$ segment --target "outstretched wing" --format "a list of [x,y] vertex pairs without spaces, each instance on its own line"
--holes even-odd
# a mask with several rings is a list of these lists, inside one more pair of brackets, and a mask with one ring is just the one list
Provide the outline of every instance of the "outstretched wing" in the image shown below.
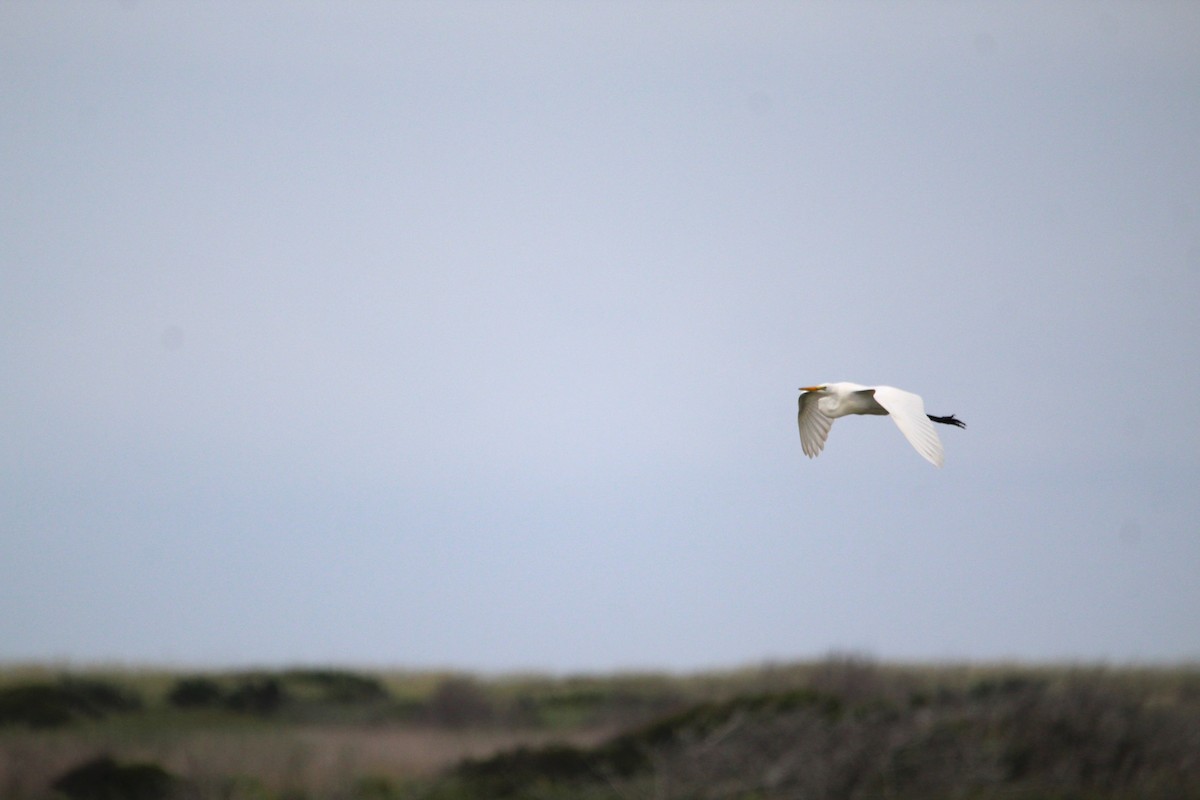
[[877,386],[874,391],[875,400],[886,410],[909,442],[919,454],[936,466],[941,467],[944,461],[943,447],[932,423],[926,415],[922,398],[915,394],[889,386]]
[[819,411],[817,400],[818,396],[812,392],[805,392],[800,395],[798,403],[799,408],[798,415],[799,432],[802,444],[803,452],[810,458],[816,457],[822,450],[834,419]]

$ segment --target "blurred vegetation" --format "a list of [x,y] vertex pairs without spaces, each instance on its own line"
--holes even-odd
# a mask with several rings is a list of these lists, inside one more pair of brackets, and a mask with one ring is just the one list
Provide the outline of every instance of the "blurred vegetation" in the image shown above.
[[157,800],[180,793],[179,782],[159,766],[151,764],[119,764],[109,757],[101,756],[71,769],[52,783],[52,789],[71,800]]
[[883,665],[860,657],[838,657],[810,663],[771,665],[719,673],[483,677],[457,673],[371,673],[332,669],[190,673],[24,669],[0,670],[0,797],[27,800],[212,798],[270,800],[464,800],[468,798],[604,798],[899,798],[1200,798],[1200,669],[1190,665],[1171,668],[1037,667],[1010,665]]
[[64,725],[84,719],[102,717],[109,714],[139,710],[142,706],[140,696],[119,685],[103,680],[84,677],[63,676],[55,680],[24,683],[0,688],[0,726],[21,724],[33,727],[51,727]]

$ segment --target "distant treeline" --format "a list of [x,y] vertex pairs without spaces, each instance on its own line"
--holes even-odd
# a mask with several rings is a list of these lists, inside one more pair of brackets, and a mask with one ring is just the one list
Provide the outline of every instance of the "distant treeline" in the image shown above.
[[393,692],[381,677],[354,671],[327,669],[293,669],[236,673],[193,673],[173,678],[164,693],[138,688],[139,679],[70,674],[11,682],[0,687],[0,727],[56,728],[87,720],[146,712],[225,713],[254,716],[289,722],[377,722],[418,723],[456,728],[484,725],[539,727],[565,727],[603,723],[613,717],[624,720],[670,709],[683,702],[685,693],[670,688],[670,681],[635,680],[635,688],[597,678],[563,683],[532,678],[524,682],[488,682],[463,674],[423,676],[403,682],[403,692]]
[[363,712],[372,710],[396,717],[413,717],[432,710],[429,702],[402,701],[393,697],[379,678],[349,671],[296,669],[277,672],[257,672],[226,674],[190,674],[175,679],[162,698],[148,699],[134,681],[69,675],[16,683],[0,688],[0,726],[58,727],[89,719],[165,708],[180,711],[220,711],[268,717],[284,714],[299,718],[323,714],[336,716],[338,707]]

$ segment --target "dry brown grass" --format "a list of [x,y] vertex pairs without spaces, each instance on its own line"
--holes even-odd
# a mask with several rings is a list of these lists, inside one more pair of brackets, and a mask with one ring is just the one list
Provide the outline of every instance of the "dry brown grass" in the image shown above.
[[401,783],[433,776],[465,758],[481,758],[519,746],[537,747],[557,741],[587,748],[615,733],[612,729],[592,729],[558,732],[539,730],[481,729],[456,730],[412,725],[368,726],[307,725],[248,728],[205,728],[143,732],[114,730],[103,725],[71,730],[10,732],[0,738],[0,798],[32,798],[46,796],[54,779],[72,767],[106,753],[121,762],[138,761],[155,763],[198,787],[215,787],[241,777],[273,794],[299,788],[309,796],[338,796],[363,775]]

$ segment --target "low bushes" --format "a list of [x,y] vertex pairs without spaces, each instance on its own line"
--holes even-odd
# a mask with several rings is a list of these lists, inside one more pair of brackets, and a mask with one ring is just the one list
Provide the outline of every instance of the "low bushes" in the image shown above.
[[1055,681],[1029,676],[1003,676],[933,692],[910,692],[907,702],[883,672],[875,676],[879,691],[866,691],[857,671],[853,681],[831,681],[826,674],[813,683],[826,687],[737,696],[725,701],[701,703],[591,748],[524,748],[461,764],[452,774],[455,790],[465,796],[512,798],[541,796],[548,782],[563,790],[598,792],[608,786],[614,798],[650,790],[660,798],[760,798],[789,797],[858,798],[1043,797],[1113,799],[1200,797],[1200,717],[1194,704],[1164,701],[1101,674],[1068,674]]
[[52,788],[71,800],[166,800],[176,793],[179,781],[159,766],[145,763],[119,764],[109,756],[99,756],[70,770],[55,781]]
[[65,677],[55,681],[26,683],[0,689],[0,725],[27,725],[33,727],[54,727],[64,725],[83,719],[94,719],[113,713],[139,710],[142,706],[141,698],[127,689],[102,680]]

